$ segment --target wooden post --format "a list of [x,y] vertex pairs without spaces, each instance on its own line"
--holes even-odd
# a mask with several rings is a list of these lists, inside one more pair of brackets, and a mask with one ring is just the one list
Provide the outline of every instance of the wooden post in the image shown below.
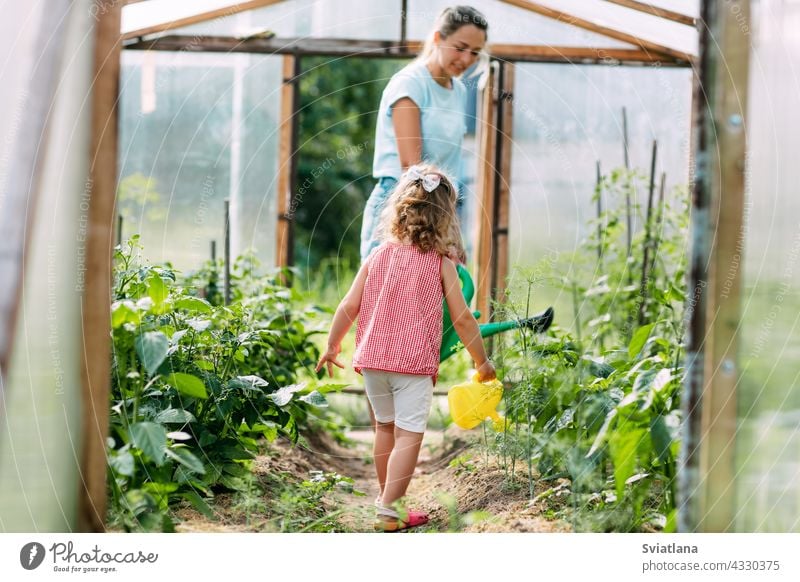
[[[501,76],[499,80],[498,121],[496,144],[496,165],[497,169],[495,186],[496,198],[493,231],[494,258],[492,287],[491,291],[493,300],[503,300],[509,268],[509,246],[508,241],[511,174],[511,157],[513,142],[514,63],[501,63]],[[492,316],[490,311],[487,315]]]
[[731,270],[737,250],[737,240],[743,227],[745,148],[745,115],[747,104],[749,37],[740,30],[738,19],[749,19],[749,1],[733,0],[724,4],[705,0],[701,8],[699,79],[695,82],[694,125],[696,172],[693,186],[692,245],[689,285],[689,305],[693,306],[687,354],[687,371],[682,402],[685,432],[682,442],[679,496],[679,530],[713,532],[733,530],[735,526],[734,448],[736,429],[737,335],[740,313],[740,270]]
[[281,107],[279,137],[279,156],[277,190],[277,216],[276,266],[283,267],[292,265],[293,227],[294,213],[296,209],[292,208],[295,164],[294,159],[297,132],[296,128],[297,94],[296,87],[299,58],[293,55],[284,55],[283,60],[283,84],[281,92]]
[[121,40],[120,36],[121,4],[113,0],[102,0],[95,29],[94,70],[92,94],[90,169],[90,193],[89,224],[87,236],[85,288],[82,312],[83,337],[75,339],[83,344],[82,389],[83,435],[81,457],[81,483],[78,520],[78,530],[85,532],[104,532],[107,491],[106,439],[108,435],[111,367],[111,345],[109,332],[112,271],[114,213],[117,179],[118,104]]
[[493,250],[492,245],[492,230],[495,213],[495,186],[494,173],[495,169],[496,107],[497,98],[496,73],[497,64],[493,63],[488,74],[487,83],[481,95],[479,120],[477,124],[478,160],[478,169],[476,179],[480,203],[476,217],[478,234],[477,263],[476,307],[481,313],[480,321],[487,322],[489,312],[489,302],[491,295]]

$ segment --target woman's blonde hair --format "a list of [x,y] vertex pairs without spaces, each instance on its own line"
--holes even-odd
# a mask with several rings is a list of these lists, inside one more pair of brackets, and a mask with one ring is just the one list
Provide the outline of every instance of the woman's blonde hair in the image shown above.
[[[456,208],[457,193],[450,179],[433,165],[421,163],[403,175],[392,192],[382,213],[378,233],[379,238],[417,246],[423,253],[432,250],[444,256],[450,255],[460,259],[464,254]],[[438,184],[428,192],[427,187],[432,186],[431,177],[438,177]]]

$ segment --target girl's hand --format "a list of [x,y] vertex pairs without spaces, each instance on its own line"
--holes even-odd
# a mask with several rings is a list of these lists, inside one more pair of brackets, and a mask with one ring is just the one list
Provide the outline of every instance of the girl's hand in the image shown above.
[[336,359],[341,350],[339,346],[329,346],[327,352],[322,355],[315,369],[318,373],[327,362],[328,375],[333,378],[333,370],[332,365],[335,365],[343,370],[345,366]]
[[494,367],[490,360],[486,360],[486,362],[477,368],[479,382],[487,382],[496,379],[496,372]]

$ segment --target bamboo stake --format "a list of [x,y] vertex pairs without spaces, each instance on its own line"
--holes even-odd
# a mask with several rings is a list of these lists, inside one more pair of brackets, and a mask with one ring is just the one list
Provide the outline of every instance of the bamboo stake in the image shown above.
[[231,271],[230,248],[230,199],[224,199],[224,215],[225,219],[224,232],[224,304],[229,305],[231,301]]
[[658,250],[662,236],[664,204],[665,198],[666,173],[662,171],[660,186],[658,206],[658,210],[656,214],[656,228],[654,229],[653,250],[650,267],[650,272],[653,273],[655,269],[655,266]]
[[645,323],[647,296],[647,284],[650,248],[652,243],[652,232],[651,228],[653,207],[653,200],[655,185],[655,177],[657,154],[657,141],[654,139],[652,150],[650,180],[648,194],[648,201],[645,225],[645,236],[643,244],[643,252],[642,271],[640,285],[640,299],[638,319],[640,327]]
[[603,247],[603,236],[602,234],[603,230],[601,222],[602,214],[602,181],[601,164],[600,160],[596,160],[596,184],[595,191],[597,199],[596,204],[598,224],[597,226],[598,236],[598,244],[597,251],[599,264],[602,265]]
[[[626,183],[625,191],[626,205],[626,223],[627,229],[626,234],[627,256],[630,257],[632,250],[632,209],[630,193],[630,184]],[[623,144],[624,162],[627,173],[626,180],[630,180],[630,171],[629,148],[628,133],[627,112],[624,106],[622,110],[623,124]]]

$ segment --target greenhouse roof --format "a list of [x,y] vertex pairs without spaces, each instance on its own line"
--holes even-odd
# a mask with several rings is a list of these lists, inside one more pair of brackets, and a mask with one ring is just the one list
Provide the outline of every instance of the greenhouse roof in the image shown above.
[[[263,52],[274,49],[283,41],[290,41],[295,50],[318,46],[320,40],[354,41],[351,47],[369,52],[369,42],[396,43],[400,52],[417,50],[437,13],[451,2],[446,1],[398,0],[254,0],[242,2],[227,0],[128,0],[122,15],[122,36],[127,41],[159,40],[164,51],[163,37],[203,36],[243,40],[273,38],[272,42],[262,43]],[[670,60],[687,63],[697,55],[698,37],[694,24],[698,8],[698,0],[662,0],[646,2],[626,0],[473,0],[472,4],[486,15],[490,23],[490,52],[496,56],[531,60],[553,50],[570,51],[611,49],[638,53],[638,61]],[[218,42],[214,50],[233,50],[259,52],[257,45],[232,45]],[[195,50],[205,50],[206,46],[195,38]],[[178,41],[174,50],[184,49]]]

